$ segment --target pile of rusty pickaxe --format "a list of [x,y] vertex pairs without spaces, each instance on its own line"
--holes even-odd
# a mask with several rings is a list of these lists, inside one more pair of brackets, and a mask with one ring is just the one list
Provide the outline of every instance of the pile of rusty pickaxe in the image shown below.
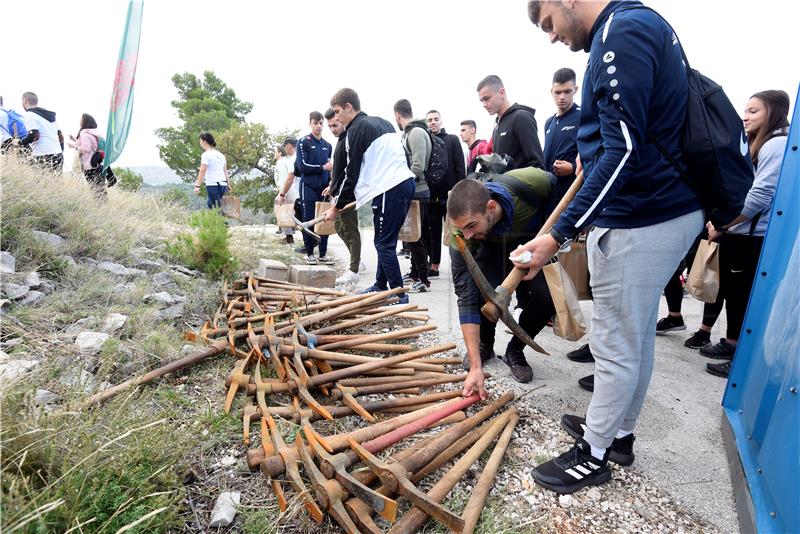
[[[98,393],[88,403],[99,402],[124,389],[141,384],[214,355],[226,353],[236,358],[225,383],[228,390],[224,410],[230,411],[238,395],[242,398],[243,442],[251,443],[251,423],[260,424],[260,442],[246,454],[251,469],[259,469],[269,480],[282,511],[289,507],[284,484],[288,484],[315,522],[322,522],[327,513],[347,532],[382,532],[407,533],[419,531],[430,517],[454,532],[473,532],[518,418],[515,408],[506,406],[514,397],[510,392],[482,406],[468,418],[466,410],[481,401],[476,395],[462,399],[460,388],[442,391],[444,385],[461,383],[467,375],[447,373],[447,365],[460,364],[460,358],[441,356],[456,347],[452,342],[418,349],[406,343],[436,328],[418,305],[396,305],[401,289],[356,295],[249,276],[224,287],[221,307],[196,337],[207,342],[207,347],[171,364]],[[440,503],[493,441],[498,440],[463,513],[458,516]],[[451,462],[455,461],[427,493],[415,485]],[[336,433],[327,421],[356,416],[355,429]],[[404,497],[412,507],[398,519],[398,497]],[[405,447],[382,460],[377,455],[397,446]],[[420,438],[423,429],[437,428],[436,432]],[[288,425],[293,432],[282,432]],[[361,463],[367,468],[354,470]]]

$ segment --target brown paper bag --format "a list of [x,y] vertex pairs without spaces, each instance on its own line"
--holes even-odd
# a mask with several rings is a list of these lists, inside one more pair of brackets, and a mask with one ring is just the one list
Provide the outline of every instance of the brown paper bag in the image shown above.
[[689,272],[688,281],[686,285],[687,291],[696,298],[706,303],[714,303],[718,295],[720,283],[719,258],[719,247],[718,243],[705,240],[701,240],[692,265]]
[[227,194],[221,198],[221,212],[223,216],[238,219],[241,217],[241,206],[239,197]]
[[292,228],[296,226],[293,218],[294,212],[294,207],[292,203],[279,204],[274,205],[274,214],[277,226],[281,228]]
[[[326,236],[336,234],[335,223],[333,220],[328,222],[321,222],[314,225],[313,232],[320,236]],[[331,202],[315,202],[315,218],[323,215],[331,206]]]
[[569,252],[562,252],[558,254],[558,260],[561,264],[573,283],[579,300],[591,300],[592,298],[589,277],[588,260],[585,242],[576,242],[571,244]]
[[553,334],[570,341],[577,341],[586,334],[587,330],[585,320],[581,310],[575,289],[569,277],[561,264],[557,262],[543,266],[543,270],[554,306],[556,312],[553,321]]
[[398,239],[400,241],[412,243],[419,241],[421,234],[421,225],[420,202],[417,200],[413,200],[410,205],[409,209],[403,224],[399,232]]

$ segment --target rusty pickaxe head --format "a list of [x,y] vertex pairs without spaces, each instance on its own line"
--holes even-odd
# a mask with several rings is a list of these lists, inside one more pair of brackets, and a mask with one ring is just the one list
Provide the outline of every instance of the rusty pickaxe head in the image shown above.
[[[464,259],[468,269],[479,290],[486,301],[493,304],[499,313],[497,318],[487,317],[495,322],[499,319],[509,328],[513,334],[533,349],[545,355],[549,354],[530,337],[514,318],[510,310],[511,295],[516,286],[510,288],[504,283],[493,289],[484,276],[466,244],[461,236],[455,235],[454,240]],[[523,277],[517,276],[517,283]]]
[[321,237],[317,234],[313,232],[313,228],[319,221],[315,219],[305,222],[300,221],[296,216],[292,215],[292,219],[296,226],[303,232],[310,237],[317,243],[321,243]]

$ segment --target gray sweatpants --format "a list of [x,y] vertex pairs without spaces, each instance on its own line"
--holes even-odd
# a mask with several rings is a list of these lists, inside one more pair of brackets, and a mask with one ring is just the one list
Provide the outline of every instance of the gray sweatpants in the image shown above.
[[653,369],[656,322],[660,297],[664,287],[703,226],[703,212],[699,210],[665,222],[645,227],[626,229],[593,228],[586,239],[593,300],[593,309],[589,343],[596,362],[594,392],[587,411],[585,440],[597,448],[608,448],[619,430],[633,432],[644,401]]

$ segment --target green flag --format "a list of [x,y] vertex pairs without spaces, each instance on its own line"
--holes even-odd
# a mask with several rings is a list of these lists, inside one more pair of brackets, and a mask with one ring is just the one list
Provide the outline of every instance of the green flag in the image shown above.
[[137,64],[142,20],[143,0],[130,0],[112,93],[106,138],[106,152],[104,162],[104,168],[108,167],[119,158],[125,145],[130,127],[133,107],[134,83]]

